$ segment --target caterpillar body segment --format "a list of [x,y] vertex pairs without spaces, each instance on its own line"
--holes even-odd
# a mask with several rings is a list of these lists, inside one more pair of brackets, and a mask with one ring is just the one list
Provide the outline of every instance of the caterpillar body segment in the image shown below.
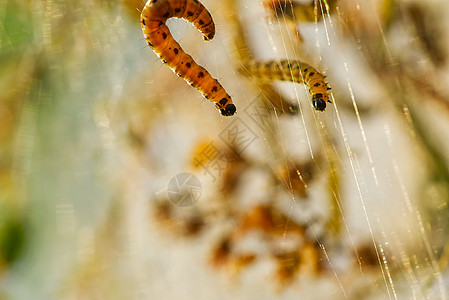
[[215,34],[215,26],[211,15],[201,3],[196,0],[149,0],[145,5],[141,15],[141,24],[145,39],[148,45],[158,56],[162,61],[172,69],[175,73],[201,92],[205,98],[215,103],[216,108],[220,110],[221,114],[225,116],[231,116],[236,112],[236,108],[231,98],[219,82],[211,76],[207,70],[196,63],[190,55],[184,52],[180,45],[175,41],[165,23],[168,18],[182,18],[192,23],[202,33],[205,40],[209,40],[213,38]]
[[307,85],[312,96],[312,103],[315,109],[319,111],[324,111],[326,107],[326,102],[332,103],[329,99],[329,95],[327,94],[328,86],[324,79],[325,77],[314,68],[306,63],[296,60],[284,60],[280,61],[259,62],[253,61],[245,62],[239,72],[244,75],[253,77],[264,80],[273,80],[290,81]]

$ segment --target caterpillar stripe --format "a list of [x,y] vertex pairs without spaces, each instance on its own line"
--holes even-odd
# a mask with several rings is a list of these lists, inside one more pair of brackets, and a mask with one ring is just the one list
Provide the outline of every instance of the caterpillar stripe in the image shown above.
[[206,41],[212,39],[215,34],[215,26],[211,15],[203,5],[196,0],[149,0],[142,11],[141,16],[141,24],[145,39],[149,47],[158,55],[160,59],[172,69],[176,74],[184,79],[192,86],[199,90],[205,98],[215,103],[216,108],[220,110],[221,114],[225,116],[232,116],[236,110],[231,98],[226,92],[220,83],[210,75],[206,69],[196,63],[191,56],[184,52],[180,46],[174,39],[165,23],[168,18],[182,18],[192,23],[203,35]]
[[312,96],[312,103],[315,109],[319,111],[324,111],[326,107],[326,102],[332,103],[329,99],[329,95],[327,94],[328,86],[324,79],[325,77],[314,68],[308,64],[295,60],[283,60],[281,61],[260,62],[252,61],[246,62],[239,71],[242,74],[246,76],[251,76],[259,79],[274,80],[290,81],[307,85]]

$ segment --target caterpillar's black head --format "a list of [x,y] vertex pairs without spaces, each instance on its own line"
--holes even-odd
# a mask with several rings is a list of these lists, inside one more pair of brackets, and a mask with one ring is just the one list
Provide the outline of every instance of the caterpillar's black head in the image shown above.
[[[324,98],[328,98],[328,96],[326,93],[326,97],[324,97],[322,93],[317,93],[312,96],[312,103],[315,109],[319,111],[324,111],[326,107],[326,100]],[[327,100],[329,103],[330,101],[327,99]]]
[[234,104],[232,104],[232,101],[229,95],[226,96],[219,101],[215,103],[216,108],[220,110],[221,114],[224,116],[231,116],[236,112],[236,108]]
[[215,32],[214,30],[213,32],[211,32],[203,36],[204,40],[207,41],[208,41],[214,38]]
[[236,113],[236,108],[234,104],[228,104],[224,109],[220,109],[221,114],[224,116],[230,116],[234,115],[235,111]]
[[320,111],[324,111],[326,107],[326,103],[323,99],[319,99],[317,100],[312,102],[313,105],[316,110]]

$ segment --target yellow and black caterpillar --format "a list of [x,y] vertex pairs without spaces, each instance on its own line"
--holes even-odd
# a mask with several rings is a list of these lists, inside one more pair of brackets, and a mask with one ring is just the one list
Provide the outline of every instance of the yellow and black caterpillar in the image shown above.
[[215,34],[215,26],[211,15],[203,5],[196,0],[149,0],[142,11],[141,16],[141,22],[143,33],[149,47],[158,55],[160,59],[172,69],[176,74],[184,79],[192,86],[201,91],[204,97],[215,103],[216,106],[224,116],[231,116],[236,112],[236,108],[231,98],[226,92],[220,83],[210,75],[208,71],[196,63],[191,56],[184,52],[180,46],[174,39],[165,23],[168,18],[182,18],[192,23],[203,35],[206,41],[212,39]]
[[326,107],[326,102],[332,103],[329,99],[327,92],[330,89],[324,79],[325,77],[314,68],[306,63],[296,60],[283,60],[279,61],[262,62],[252,61],[245,62],[239,70],[239,72],[243,75],[263,80],[273,80],[290,81],[307,85],[312,96],[312,103],[315,109],[319,111],[324,111]]

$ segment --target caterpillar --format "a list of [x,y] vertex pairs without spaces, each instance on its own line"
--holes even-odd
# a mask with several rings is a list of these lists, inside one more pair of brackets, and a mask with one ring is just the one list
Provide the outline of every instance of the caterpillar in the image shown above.
[[279,61],[260,62],[252,61],[245,62],[239,70],[240,74],[264,80],[275,80],[290,81],[307,85],[312,96],[312,103],[315,109],[319,111],[324,111],[326,107],[326,102],[332,103],[329,99],[327,92],[330,89],[324,79],[325,77],[314,68],[306,63],[296,60],[283,60]]
[[163,62],[172,69],[175,73],[201,92],[205,98],[215,103],[216,108],[220,110],[221,114],[225,116],[231,116],[236,112],[236,108],[231,98],[219,82],[211,76],[207,70],[195,62],[191,56],[184,52],[180,46],[174,39],[165,23],[168,18],[182,18],[190,22],[202,33],[205,40],[211,40],[215,34],[215,26],[211,15],[203,5],[196,0],[149,0],[145,5],[142,11],[140,20],[144,36],[148,45],[159,57]]

